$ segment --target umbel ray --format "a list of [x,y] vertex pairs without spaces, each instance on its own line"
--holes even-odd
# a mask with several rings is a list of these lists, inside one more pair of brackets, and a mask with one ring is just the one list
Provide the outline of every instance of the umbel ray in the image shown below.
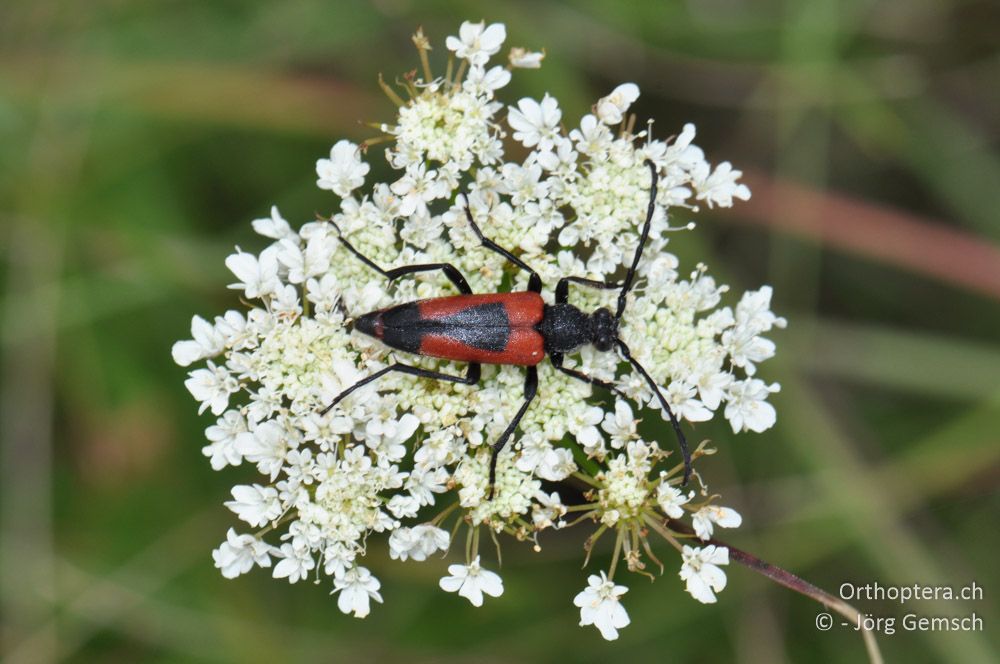
[[[466,196],[465,213],[470,226],[485,247],[497,253],[529,274],[528,290],[523,292],[473,294],[468,282],[454,265],[447,263],[420,264],[384,269],[360,252],[341,235],[341,243],[362,262],[391,281],[408,274],[441,270],[462,294],[413,301],[366,313],[356,319],[354,328],[400,351],[469,363],[465,376],[458,376],[396,362],[355,383],[338,394],[320,414],[325,414],[351,393],[392,371],[431,379],[471,385],[479,382],[482,363],[526,366],[523,404],[493,446],[488,476],[492,494],[498,456],[536,396],[538,383],[537,366],[547,353],[553,366],[563,373],[625,397],[614,385],[563,365],[564,355],[590,343],[601,352],[617,351],[642,375],[671,421],[684,461],[684,485],[691,475],[691,459],[687,442],[676,416],[655,381],[631,353],[624,341],[618,337],[618,330],[649,233],[655,209],[658,175],[653,162],[646,160],[652,176],[647,214],[631,265],[622,282],[607,282],[572,276],[560,278],[555,288],[555,304],[546,304],[541,296],[541,277],[521,259],[484,236],[472,216]],[[603,290],[620,289],[615,314],[602,306],[589,315],[567,302],[569,282]]]

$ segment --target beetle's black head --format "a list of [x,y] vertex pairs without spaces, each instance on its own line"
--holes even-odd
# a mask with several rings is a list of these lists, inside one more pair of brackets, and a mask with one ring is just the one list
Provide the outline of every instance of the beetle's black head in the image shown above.
[[607,308],[602,307],[594,311],[589,320],[591,338],[591,342],[597,350],[604,352],[611,350],[617,337],[618,322]]

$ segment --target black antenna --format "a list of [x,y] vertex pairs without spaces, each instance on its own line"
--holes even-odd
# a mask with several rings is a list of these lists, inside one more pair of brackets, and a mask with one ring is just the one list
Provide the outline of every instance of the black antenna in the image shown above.
[[[658,176],[657,170],[652,161],[647,159],[644,163],[649,167],[651,175],[650,197],[647,214],[632,264],[627,273],[618,299],[617,310],[615,317],[616,321],[620,321],[626,306],[627,295],[633,284],[636,272],[651,229],[651,223],[655,210],[657,192]],[[620,339],[616,338],[616,343],[625,358],[644,378],[658,399],[663,409],[668,415],[677,438],[683,456],[684,468],[683,485],[687,484],[692,471],[691,458],[687,442],[677,418],[655,381],[638,361],[633,358],[627,345]]]
[[692,470],[691,457],[687,442],[678,420],[655,381],[638,361],[632,356],[628,347],[622,340],[616,338],[616,343],[627,361],[642,375],[658,399],[662,407],[668,415],[677,438],[683,456],[684,468],[684,473],[682,485],[686,485],[690,477]]
[[619,295],[615,319],[619,321],[622,317],[626,304],[627,294],[632,286],[639,262],[641,258],[645,243],[647,242],[655,209],[657,191],[658,175],[656,168],[652,161],[647,159],[644,163],[649,167],[651,174],[651,183],[649,204],[646,218],[632,264],[627,273],[623,283],[622,289]]

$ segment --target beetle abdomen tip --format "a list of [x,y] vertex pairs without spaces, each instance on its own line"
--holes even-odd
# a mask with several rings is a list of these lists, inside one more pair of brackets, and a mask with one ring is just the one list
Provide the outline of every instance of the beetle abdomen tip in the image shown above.
[[363,333],[376,338],[382,338],[383,334],[383,326],[381,318],[381,312],[376,311],[365,314],[356,319],[354,325],[355,329]]

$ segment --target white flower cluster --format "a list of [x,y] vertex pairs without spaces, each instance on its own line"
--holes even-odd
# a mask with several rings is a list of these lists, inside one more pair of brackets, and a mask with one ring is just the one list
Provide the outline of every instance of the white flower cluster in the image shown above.
[[[361,563],[371,533],[386,533],[392,559],[423,561],[453,544],[447,521],[466,527],[465,564],[452,564],[439,585],[475,604],[504,592],[500,577],[480,566],[479,537],[482,529],[535,541],[540,531],[583,521],[597,525],[587,549],[608,529],[618,534],[611,567],[575,598],[583,624],[593,624],[610,640],[630,621],[619,600],[626,588],[611,581],[620,556],[637,572],[650,528],[682,551],[681,577],[694,598],[710,603],[724,586],[728,550],[714,544],[680,547],[678,534],[708,540],[715,526],[738,527],[740,515],[716,504],[699,476],[700,494],[681,484],[680,465],[661,467],[675,442],[642,439],[634,409],[648,407],[665,419],[645,382],[625,368],[617,354],[586,348],[566,358],[567,366],[618,386],[633,402],[618,398],[606,413],[607,393],[540,364],[538,395],[499,460],[494,490],[489,487],[490,447],[520,406],[524,370],[510,366],[486,366],[480,385],[469,386],[389,373],[320,414],[346,388],[397,360],[454,374],[464,370],[446,362],[399,353],[349,328],[352,317],[395,303],[454,293],[439,273],[427,272],[391,283],[348,251],[332,224],[315,220],[294,231],[276,208],[252,227],[270,243],[258,254],[238,250],[225,261],[251,309],[192,321],[192,339],[175,344],[173,358],[183,366],[206,360],[185,382],[192,396],[219,419],[207,429],[205,453],[215,470],[247,463],[257,466],[259,483],[235,486],[228,506],[253,532],[231,531],[214,554],[215,564],[228,579],[260,566],[290,582],[328,575],[342,611],[362,618],[381,597],[379,581]],[[640,92],[632,82],[617,87],[567,132],[556,98],[522,99],[505,110],[494,94],[510,81],[510,69],[487,65],[506,37],[503,24],[464,23],[446,45],[460,63],[445,76],[407,79],[395,122],[382,125],[388,164],[402,172],[395,180],[356,194],[370,172],[363,148],[342,140],[316,165],[317,185],[340,196],[340,211],[330,219],[359,251],[384,268],[420,263],[451,263],[464,273],[475,292],[523,289],[526,275],[481,246],[465,219],[465,200],[485,235],[531,264],[548,284],[568,275],[608,281],[620,278],[634,256],[650,196],[650,161],[661,178],[652,231],[618,334],[660,386],[682,423],[705,421],[720,409],[735,431],[764,431],[776,421],[767,397],[779,387],[756,378],[757,364],[774,355],[775,345],[762,335],[786,323],[770,311],[771,288],[747,292],[734,308],[719,305],[727,288],[716,284],[701,265],[684,279],[668,244],[668,213],[696,211],[700,204],[724,207],[751,195],[728,162],[710,166],[687,124],[674,140],[655,140],[643,130],[635,134],[629,108]],[[574,288],[570,299],[586,312],[613,302],[618,293],[580,287]],[[581,487],[585,502],[569,505],[542,482],[565,482]],[[513,49],[511,66],[538,67],[543,54]],[[521,161],[505,161],[504,140],[508,135],[527,150]],[[414,37],[426,66],[425,38]],[[712,452],[702,445],[694,457]]]

